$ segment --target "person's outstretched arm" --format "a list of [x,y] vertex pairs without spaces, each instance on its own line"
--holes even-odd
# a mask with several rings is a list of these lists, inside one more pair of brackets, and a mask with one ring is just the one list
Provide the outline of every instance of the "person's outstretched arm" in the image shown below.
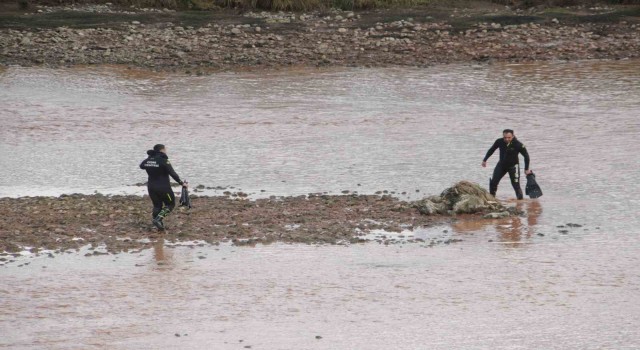
[[486,167],[486,162],[499,147],[498,140],[496,140],[489,150],[487,152],[484,158],[483,159],[482,166],[485,167]]

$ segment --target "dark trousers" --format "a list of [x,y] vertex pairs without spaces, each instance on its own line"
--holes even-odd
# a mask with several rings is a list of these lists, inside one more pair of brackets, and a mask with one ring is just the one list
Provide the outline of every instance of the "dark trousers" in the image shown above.
[[163,218],[169,214],[175,207],[175,195],[171,189],[168,190],[164,189],[160,190],[148,188],[149,195],[152,201],[153,205],[152,218],[159,216]]
[[495,196],[497,191],[498,185],[504,175],[508,173],[510,178],[511,183],[514,190],[518,199],[522,199],[523,196],[519,181],[520,173],[518,164],[510,167],[505,167],[499,162],[496,166],[494,170],[492,178],[490,180],[490,193]]

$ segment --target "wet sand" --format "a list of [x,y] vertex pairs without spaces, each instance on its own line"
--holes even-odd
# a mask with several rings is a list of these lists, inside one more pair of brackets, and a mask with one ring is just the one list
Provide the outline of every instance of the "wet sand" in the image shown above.
[[165,220],[167,231],[159,231],[151,225],[151,203],[148,197],[129,196],[77,195],[67,195],[59,197],[0,198],[0,211],[4,213],[0,219],[0,251],[17,252],[29,247],[35,252],[41,249],[64,251],[90,245],[94,247],[104,246],[107,252],[113,253],[151,247],[149,239],[164,238],[170,241],[202,241],[212,244],[230,241],[237,245],[275,242],[330,243],[352,243],[364,241],[362,237],[374,230],[394,232],[453,221],[452,217],[440,215],[430,216],[421,215],[411,202],[407,202],[388,196],[364,195],[316,195],[249,200],[230,197],[194,197],[192,201],[193,209],[178,208]]

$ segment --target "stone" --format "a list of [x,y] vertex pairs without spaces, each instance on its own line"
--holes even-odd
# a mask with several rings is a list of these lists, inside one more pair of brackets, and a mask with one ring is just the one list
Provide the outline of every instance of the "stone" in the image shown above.
[[346,33],[348,30],[345,28],[339,28],[338,31],[340,33]]
[[455,214],[470,214],[480,212],[487,209],[488,207],[486,203],[482,198],[467,194],[463,194],[460,198],[458,202],[456,202],[452,209]]
[[501,211],[503,212],[495,212],[489,213],[483,216],[486,219],[496,219],[508,217],[510,216],[510,213],[506,211]]
[[435,203],[428,199],[417,202],[415,206],[421,214],[425,215],[446,214],[447,210],[446,206],[442,203]]

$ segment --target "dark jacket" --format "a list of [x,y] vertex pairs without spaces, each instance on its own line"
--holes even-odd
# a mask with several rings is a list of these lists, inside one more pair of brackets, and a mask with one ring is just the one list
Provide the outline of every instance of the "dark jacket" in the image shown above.
[[144,170],[148,173],[148,188],[157,191],[171,191],[171,187],[169,177],[170,176],[177,182],[182,185],[183,183],[178,175],[174,170],[169,160],[167,155],[161,152],[157,152],[152,150],[147,151],[148,157],[140,164],[140,168]]
[[512,167],[519,164],[518,154],[522,154],[524,158],[525,170],[528,170],[529,168],[530,159],[527,151],[524,145],[514,137],[514,138],[508,145],[503,138],[497,139],[492,146],[487,152],[483,160],[486,162],[496,149],[500,149],[500,157],[499,164],[503,167],[507,168]]

